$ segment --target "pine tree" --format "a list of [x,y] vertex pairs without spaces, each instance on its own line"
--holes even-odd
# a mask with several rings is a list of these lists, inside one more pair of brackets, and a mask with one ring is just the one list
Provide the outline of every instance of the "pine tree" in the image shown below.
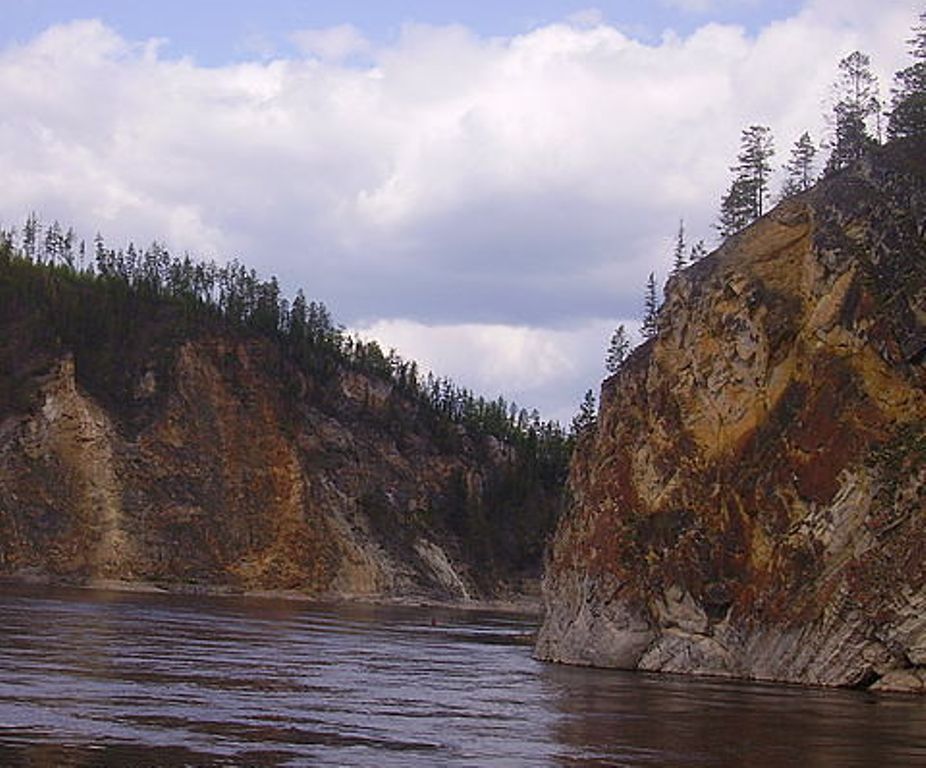
[[106,259],[106,255],[105,242],[101,234],[98,231],[94,239],[94,261],[96,268],[98,274],[105,276],[107,272],[103,269]]
[[752,125],[742,131],[740,151],[737,157],[737,164],[730,169],[735,174],[727,193],[722,197],[720,214],[717,228],[723,238],[728,237],[764,214],[765,200],[768,189],[768,181],[771,174],[771,158],[774,154],[773,138],[769,126]]
[[890,139],[926,134],[926,11],[919,15],[919,25],[912,28],[914,36],[907,41],[914,63],[895,73],[891,107],[887,130]]
[[625,326],[621,324],[616,329],[612,335],[607,352],[605,366],[608,373],[613,374],[620,368],[629,353],[630,347],[630,342],[625,330]]
[[656,334],[657,328],[657,323],[658,303],[654,273],[650,272],[646,286],[644,302],[644,314],[641,327],[641,333],[645,339],[651,338]]
[[773,140],[769,126],[753,125],[743,131],[741,139],[741,148],[737,165],[734,169],[746,182],[747,190],[751,196],[753,219],[760,217],[764,214],[764,202],[768,189],[768,181],[772,170],[770,159],[774,155]]
[[784,165],[786,176],[781,193],[781,199],[789,197],[807,190],[814,184],[814,161],[817,150],[808,132],[805,131],[792,147],[790,161]]
[[684,221],[680,219],[677,233],[675,246],[673,254],[673,266],[670,274],[675,275],[681,271],[685,266],[686,262],[685,254],[686,246],[685,242]]
[[61,245],[61,259],[67,267],[73,270],[75,266],[74,255],[74,245],[76,238],[76,234],[72,227],[68,227],[62,238]]
[[572,421],[571,428],[572,433],[576,438],[581,438],[592,433],[596,427],[597,421],[597,411],[595,395],[591,389],[587,390],[581,403],[578,412]]
[[729,237],[748,225],[753,219],[753,199],[747,183],[743,178],[734,178],[728,190],[722,198],[719,217],[716,227],[722,239]]
[[689,263],[694,263],[707,256],[707,250],[703,239],[699,239],[691,248],[689,258]]
[[856,51],[839,61],[839,74],[834,87],[836,101],[833,110],[834,138],[832,142],[832,151],[826,167],[827,174],[834,172],[861,158],[876,142],[869,131],[868,121],[879,114],[880,108],[877,79],[870,69],[870,59],[866,54]]
[[47,227],[43,244],[44,260],[51,264],[59,263],[62,254],[64,237],[59,223],[57,220]]
[[0,229],[0,267],[5,267],[9,265],[13,257],[14,247],[14,241],[13,232]]
[[27,260],[33,261],[36,260],[37,254],[38,237],[40,226],[36,215],[33,211],[27,218],[23,228],[21,246],[22,251]]

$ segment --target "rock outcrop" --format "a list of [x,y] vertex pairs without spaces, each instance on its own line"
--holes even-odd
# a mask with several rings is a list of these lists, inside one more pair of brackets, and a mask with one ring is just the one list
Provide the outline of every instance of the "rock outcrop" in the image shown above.
[[[474,436],[459,425],[434,421],[434,414],[388,380],[340,365],[314,376],[289,367],[278,346],[251,333],[201,334],[175,342],[158,331],[156,318],[139,320],[154,341],[123,356],[109,349],[97,360],[71,352],[60,340],[43,340],[40,318],[31,323],[7,318],[0,350],[0,575],[84,583],[96,580],[141,581],[187,589],[221,587],[239,590],[293,590],[316,596],[417,596],[464,600],[519,589],[532,568],[493,559],[472,520],[514,528],[516,514],[503,505],[492,507],[491,491],[518,467],[513,451],[499,451],[495,438]],[[548,495],[549,511],[557,507],[556,495]],[[129,383],[108,386],[108,377]],[[539,578],[540,555],[532,578]]]
[[655,337],[636,350],[615,375],[603,383],[597,430],[574,453],[570,479],[571,507],[561,520],[549,556],[544,586],[547,615],[535,648],[538,658],[567,663],[826,685],[926,691],[926,266],[926,141],[893,143],[857,166],[786,202],[669,282]]

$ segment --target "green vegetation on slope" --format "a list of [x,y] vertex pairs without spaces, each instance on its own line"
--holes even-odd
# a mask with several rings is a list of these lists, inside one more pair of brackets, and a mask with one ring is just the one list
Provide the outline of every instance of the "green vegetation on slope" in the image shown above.
[[[283,297],[276,279],[263,280],[236,260],[222,266],[173,256],[163,247],[111,249],[98,236],[91,254],[56,224],[43,229],[32,215],[19,234],[0,231],[0,325],[5,331],[0,340],[0,415],[30,409],[31,380],[45,372],[62,353],[74,353],[78,382],[120,420],[123,430],[143,430],[158,409],[157,398],[140,401],[133,394],[143,373],[153,366],[159,380],[168,380],[176,349],[185,341],[212,335],[262,339],[273,345],[280,391],[295,404],[303,394],[306,377],[319,385],[314,390],[332,409],[344,408],[332,384],[339,374],[352,371],[385,383],[395,395],[381,408],[367,408],[352,415],[374,428],[400,436],[411,413],[416,431],[425,433],[442,450],[453,455],[472,445],[504,455],[477,495],[470,492],[462,475],[420,524],[454,535],[468,560],[481,565],[487,582],[504,572],[539,572],[545,542],[555,524],[573,440],[561,427],[502,399],[486,400],[446,379],[420,375],[416,363],[382,351],[377,343],[350,336],[335,323],[324,304],[307,300],[300,290],[291,301]],[[375,493],[361,503],[376,526],[399,529],[408,522],[383,519]]]

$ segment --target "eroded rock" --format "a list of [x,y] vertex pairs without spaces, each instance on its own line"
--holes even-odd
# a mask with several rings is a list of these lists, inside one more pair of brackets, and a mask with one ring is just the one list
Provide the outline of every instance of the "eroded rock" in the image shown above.
[[540,658],[564,662],[817,684],[921,690],[926,623],[926,403],[923,359],[910,352],[926,330],[926,241],[926,142],[892,144],[867,162],[784,204],[670,281],[656,337],[636,350],[614,376],[603,383],[597,432],[574,453],[570,482],[573,507],[561,521],[551,549],[545,580],[547,616],[536,650]]

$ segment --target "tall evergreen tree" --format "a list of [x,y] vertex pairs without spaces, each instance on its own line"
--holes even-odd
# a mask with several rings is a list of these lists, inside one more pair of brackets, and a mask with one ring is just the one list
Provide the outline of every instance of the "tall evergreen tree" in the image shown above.
[[741,178],[734,178],[726,193],[722,196],[718,222],[716,226],[721,238],[724,239],[734,234],[747,225],[754,219],[751,193],[745,180]]
[[689,257],[689,263],[695,263],[707,255],[707,250],[703,239],[700,239],[691,247]]
[[581,403],[578,412],[572,421],[571,428],[572,435],[580,439],[593,432],[597,423],[597,411],[595,395],[591,389],[587,390]]
[[919,15],[919,25],[912,28],[914,35],[908,41],[910,53],[913,59],[913,64],[895,73],[887,131],[889,139],[926,134],[926,11]]
[[647,340],[656,334],[657,328],[657,322],[658,304],[656,284],[654,273],[650,272],[646,285],[644,301],[644,314],[641,327],[641,333]]
[[743,131],[741,139],[741,148],[737,165],[734,169],[746,182],[751,197],[753,209],[753,219],[763,216],[765,198],[768,191],[768,183],[772,170],[770,159],[774,154],[773,139],[769,126],[753,125]]
[[21,246],[24,256],[29,260],[36,260],[38,253],[38,238],[40,226],[36,215],[33,211],[27,218],[23,228]]
[[620,368],[629,353],[630,347],[630,342],[623,324],[620,324],[616,329],[612,335],[606,355],[605,366],[608,373],[613,374]]
[[880,111],[879,89],[876,76],[871,72],[869,55],[856,51],[839,61],[839,75],[834,85],[835,101],[832,118],[834,129],[831,154],[826,166],[826,173],[832,173],[861,158],[876,142],[869,129],[870,120],[877,117]]
[[686,262],[686,249],[684,225],[684,220],[680,218],[673,255],[673,266],[670,274],[674,275],[681,271],[685,266]]
[[763,215],[771,170],[770,160],[774,153],[773,138],[769,126],[752,125],[742,131],[740,151],[737,157],[737,164],[731,167],[734,177],[726,194],[722,197],[720,214],[717,227],[722,237],[727,237]]
[[55,221],[46,228],[45,236],[43,245],[44,259],[49,263],[54,264],[61,260],[64,247],[64,236],[62,232],[61,226],[58,221]]
[[61,258],[64,264],[71,269],[75,268],[74,251],[74,246],[76,238],[76,234],[72,227],[68,227],[61,240]]
[[799,138],[792,147],[790,159],[784,166],[786,176],[781,193],[781,198],[783,199],[807,190],[814,184],[814,162],[817,150],[808,132],[805,131]]

